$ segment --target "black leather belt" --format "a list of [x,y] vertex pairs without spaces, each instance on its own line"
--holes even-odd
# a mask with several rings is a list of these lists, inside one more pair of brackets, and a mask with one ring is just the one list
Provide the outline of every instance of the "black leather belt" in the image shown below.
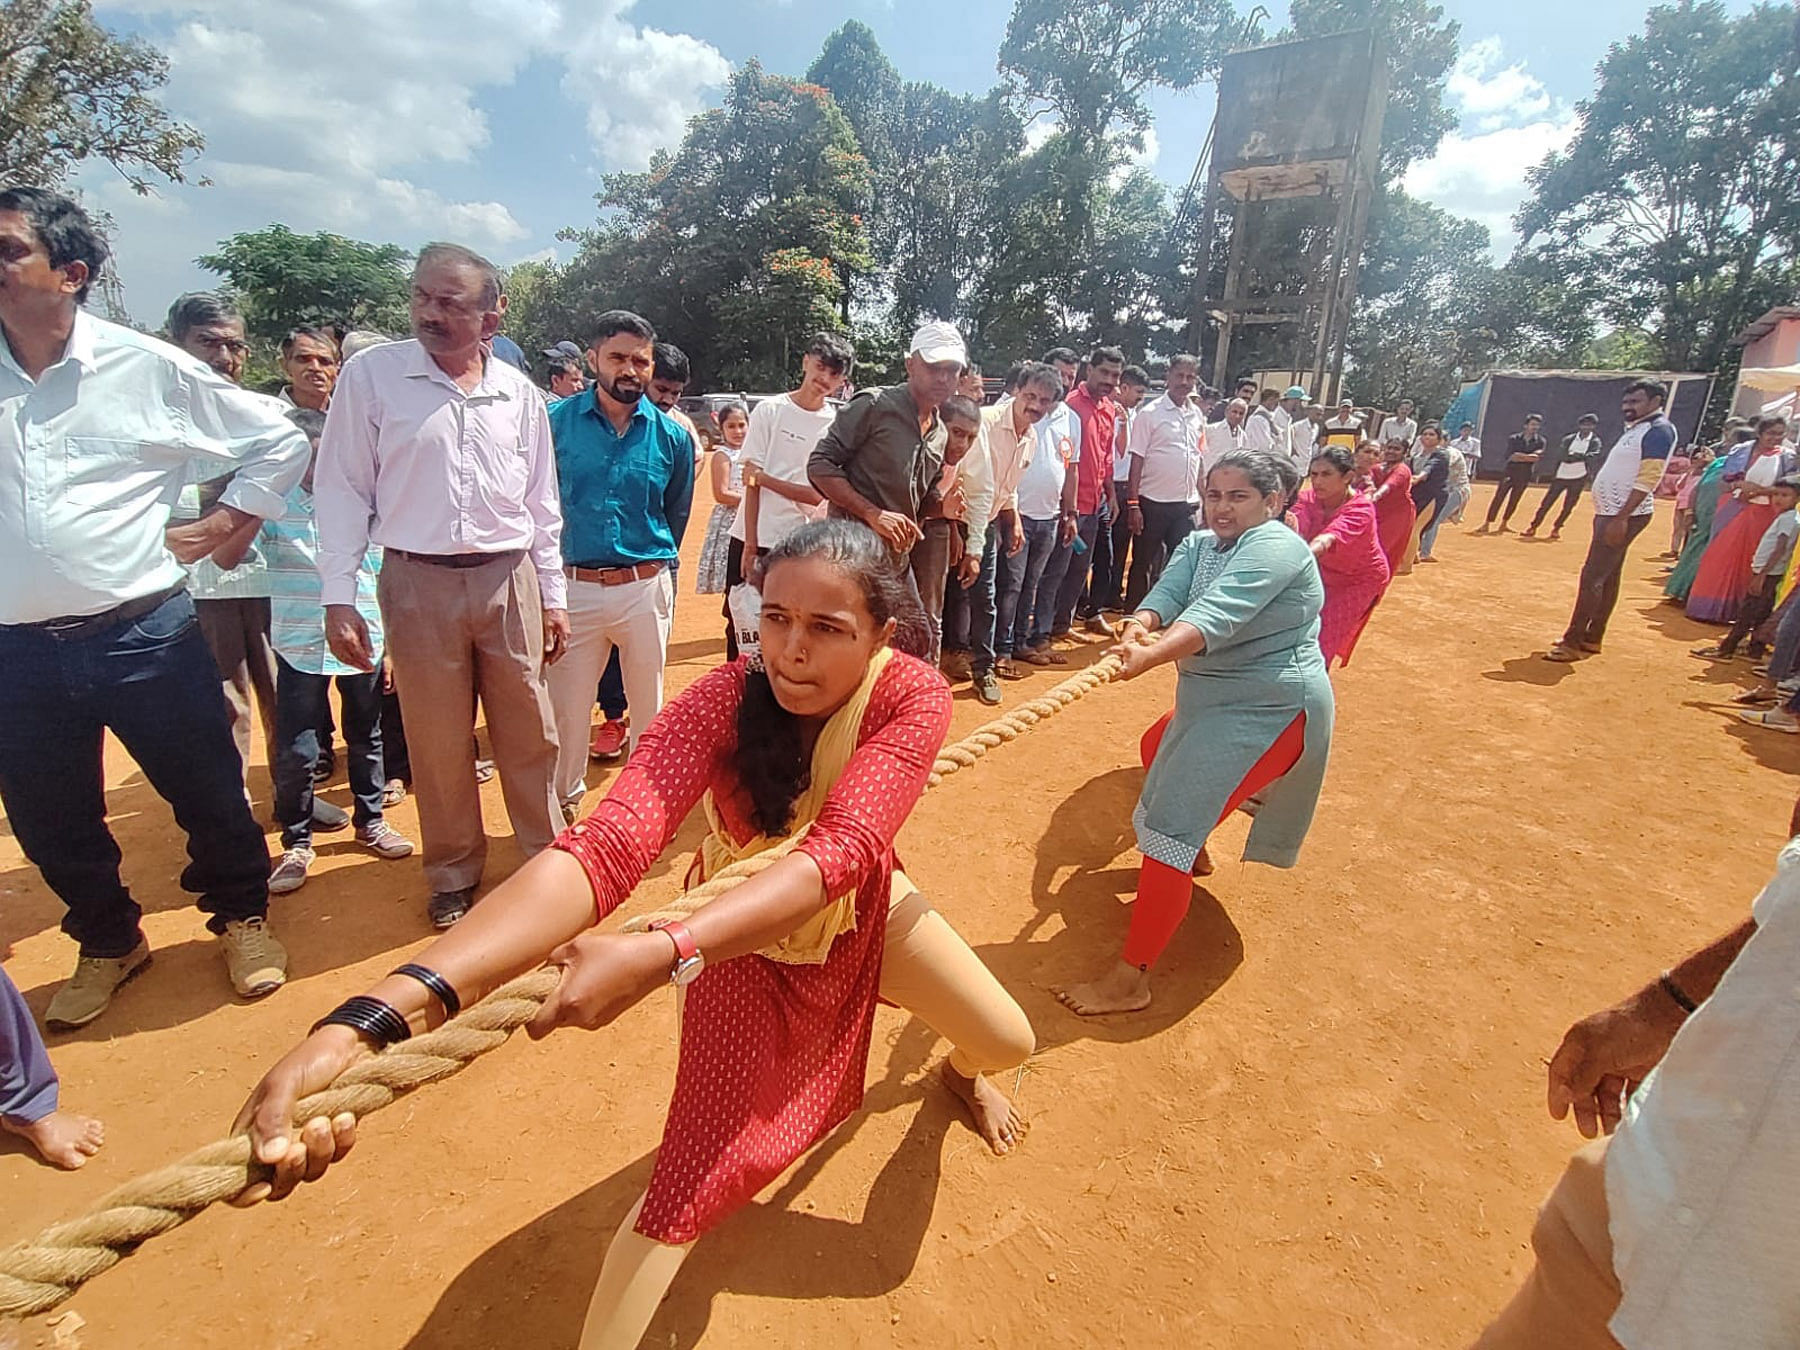
[[455,569],[467,569],[486,565],[501,560],[508,560],[516,564],[525,551],[519,550],[480,553],[432,554],[413,552],[392,547],[386,551],[411,561],[433,566]]
[[94,615],[60,617],[38,622],[8,626],[16,629],[41,631],[59,641],[77,641],[131,623],[153,612],[186,588],[185,581],[169,588],[127,601]]

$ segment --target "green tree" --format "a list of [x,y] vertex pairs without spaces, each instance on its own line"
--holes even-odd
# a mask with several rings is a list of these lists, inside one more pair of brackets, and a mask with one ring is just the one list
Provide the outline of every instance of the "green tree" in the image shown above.
[[298,324],[336,323],[394,334],[408,332],[409,254],[396,245],[367,243],[326,232],[300,236],[281,224],[236,235],[222,242],[217,252],[198,258],[198,265],[223,277],[243,308],[249,333],[265,341],[277,341]]
[[1053,0],[1017,0],[998,56],[1001,70],[1015,94],[1030,108],[1048,111],[1077,147],[1090,154],[1101,154],[1114,133],[1137,143],[1153,121],[1144,95],[1152,88],[1187,89],[1215,70],[1219,57],[1243,29],[1228,0],[1096,0],[1072,6]]
[[1430,415],[1440,414],[1465,379],[1475,377],[1493,363],[1494,335],[1473,318],[1482,298],[1494,284],[1487,229],[1477,222],[1457,217],[1397,190],[1383,195],[1373,208],[1370,241],[1364,264],[1365,293],[1353,319],[1348,347],[1348,387],[1359,401],[1392,408],[1402,396],[1411,398]]
[[1651,8],[1642,31],[1611,47],[1599,67],[1596,92],[1577,106],[1578,127],[1566,151],[1552,155],[1529,174],[1531,193],[1516,222],[1533,250],[1555,260],[1594,301],[1597,317],[1611,327],[1641,329],[1664,369],[1710,371],[1736,360],[1731,335],[1771,304],[1792,301],[1800,256],[1800,83],[1793,75],[1794,10],[1768,2],[1733,17],[1715,0]]
[[922,317],[962,318],[991,260],[991,244],[1006,225],[996,214],[999,186],[1011,171],[1023,147],[1023,128],[1008,98],[998,89],[983,97],[958,96],[927,82],[904,83],[866,25],[851,20],[829,37],[805,78],[829,90],[850,122],[871,168],[871,209],[867,217],[874,268],[855,297],[897,341]]
[[723,106],[693,118],[678,152],[656,156],[648,172],[608,175],[599,199],[603,217],[592,229],[564,236],[577,245],[574,258],[555,273],[554,298],[532,299],[514,331],[531,339],[582,336],[586,322],[608,307],[623,306],[640,311],[691,358],[697,383],[759,388],[780,387],[795,374],[791,343],[803,342],[809,328],[844,325],[850,286],[873,266],[863,217],[869,190],[869,168],[845,115],[822,87],[766,74],[754,60],[733,74]]
[[101,160],[111,165],[141,194],[152,190],[148,174],[184,182],[188,161],[204,147],[200,132],[170,118],[154,96],[167,79],[167,59],[143,40],[114,36],[94,20],[90,0],[7,0],[0,4],[0,181],[57,187],[84,161]]

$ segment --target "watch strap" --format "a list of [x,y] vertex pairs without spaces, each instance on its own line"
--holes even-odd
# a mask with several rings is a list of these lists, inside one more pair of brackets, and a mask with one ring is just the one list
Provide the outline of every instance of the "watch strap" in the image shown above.
[[680,961],[691,961],[699,955],[699,949],[689,930],[679,920],[665,919],[652,921],[648,926],[650,930],[666,933],[673,941]]

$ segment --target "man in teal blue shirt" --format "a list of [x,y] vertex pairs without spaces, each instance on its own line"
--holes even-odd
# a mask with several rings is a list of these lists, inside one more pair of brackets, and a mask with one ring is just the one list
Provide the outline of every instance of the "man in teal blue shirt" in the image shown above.
[[585,357],[595,378],[588,390],[552,404],[549,409],[563,513],[562,551],[568,580],[571,635],[565,655],[546,672],[559,746],[557,789],[571,821],[585,792],[590,728],[597,684],[615,648],[620,653],[626,696],[635,716],[632,737],[660,711],[674,592],[673,567],[690,514],[694,477],[694,447],[689,433],[645,396],[653,368],[654,329],[644,318],[617,309],[598,316]]

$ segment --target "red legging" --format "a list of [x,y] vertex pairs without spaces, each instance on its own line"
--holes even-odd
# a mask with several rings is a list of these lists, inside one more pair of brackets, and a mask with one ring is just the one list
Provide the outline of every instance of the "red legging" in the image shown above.
[[[1193,887],[1193,877],[1145,856],[1141,863],[1138,889],[1123,953],[1123,961],[1146,972],[1159,958],[1189,910]],[[1251,768],[1228,799],[1219,817],[1220,823],[1247,800],[1292,770],[1304,750],[1305,716],[1303,712],[1295,717]],[[1172,710],[1146,732],[1139,747],[1146,768],[1150,766],[1173,715]]]

